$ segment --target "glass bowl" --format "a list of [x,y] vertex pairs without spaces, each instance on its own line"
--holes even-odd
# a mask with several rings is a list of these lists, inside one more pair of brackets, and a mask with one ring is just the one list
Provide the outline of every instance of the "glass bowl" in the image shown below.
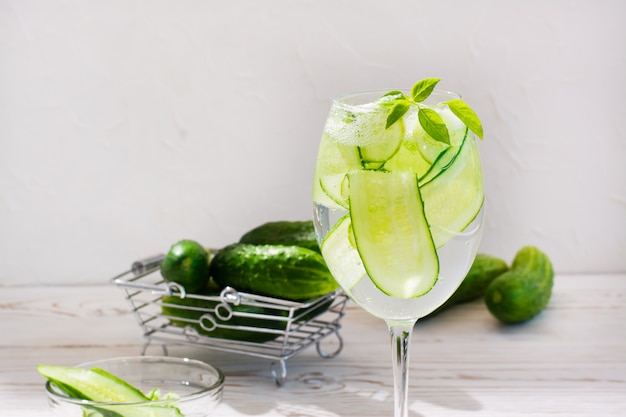
[[[112,415],[126,417],[133,417],[137,415],[159,417],[208,417],[221,401],[224,381],[224,376],[221,370],[201,361],[184,358],[153,356],[139,356],[107,359],[77,365],[77,367],[86,368],[99,367],[126,381],[148,395],[153,389],[159,388],[161,400],[138,403],[106,403],[70,398],[50,382],[45,383],[50,407],[54,416],[63,417],[104,417]],[[175,393],[177,398],[163,399],[169,393]]]

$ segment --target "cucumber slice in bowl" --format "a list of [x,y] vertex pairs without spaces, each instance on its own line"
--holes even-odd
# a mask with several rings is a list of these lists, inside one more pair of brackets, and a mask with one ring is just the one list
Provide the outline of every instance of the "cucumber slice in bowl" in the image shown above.
[[37,365],[37,371],[72,399],[85,400],[80,404],[84,409],[92,412],[88,416],[119,417],[183,417],[182,413],[176,406],[169,404],[152,403],[151,399],[138,389],[116,376],[100,368],[95,367],[88,369],[73,367],[50,365]]
[[370,279],[385,294],[399,298],[411,298],[420,296],[428,292],[436,283],[439,271],[439,260],[426,218],[416,175],[408,172],[359,171],[349,175],[349,189],[350,217],[356,246]]
[[106,371],[100,368],[93,368],[87,369],[74,367],[51,365],[38,365],[37,370],[40,374],[52,382],[64,392],[71,397],[81,399],[105,402],[141,402],[150,400],[147,396],[138,389],[132,386],[125,381]]
[[185,358],[158,356],[132,356],[106,359],[85,363],[72,367],[52,365],[37,365],[37,371],[47,380],[46,388],[52,415],[60,417],[76,416],[97,417],[208,417],[221,401],[224,382],[224,375],[219,369],[201,361]]

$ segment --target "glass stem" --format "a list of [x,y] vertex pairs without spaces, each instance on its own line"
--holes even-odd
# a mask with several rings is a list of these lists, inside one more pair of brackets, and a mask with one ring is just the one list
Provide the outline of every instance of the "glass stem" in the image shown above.
[[408,397],[409,347],[412,331],[416,321],[414,320],[407,322],[387,322],[391,337],[393,367],[394,389],[394,417],[408,417]]

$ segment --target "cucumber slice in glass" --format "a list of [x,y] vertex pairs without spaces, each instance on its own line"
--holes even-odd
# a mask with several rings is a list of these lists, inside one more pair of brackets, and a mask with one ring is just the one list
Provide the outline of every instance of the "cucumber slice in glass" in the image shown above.
[[430,169],[431,165],[429,162],[424,159],[418,148],[418,144],[409,139],[405,139],[394,156],[384,164],[383,169],[389,171],[410,171],[421,177]]
[[450,146],[440,153],[425,174],[419,178],[420,186],[422,186],[431,181],[452,165],[455,159],[460,153],[468,137],[469,131],[467,127],[462,142],[460,142],[458,146]]
[[426,218],[416,175],[409,172],[361,171],[349,174],[349,193],[350,215],[356,246],[370,279],[385,294],[399,298],[411,298],[420,296],[428,292],[436,283],[439,271],[439,260]]
[[425,213],[429,223],[433,240],[437,248],[444,246],[449,240],[462,231],[476,218],[484,202],[484,193],[482,172],[477,142],[472,138],[468,137],[463,143],[452,161],[425,184],[421,185],[421,193],[424,204]]
[[370,139],[366,141],[368,145],[363,145],[358,147],[362,165],[365,169],[379,169],[390,159],[397,153],[404,138],[404,124],[401,119],[386,130],[384,123],[386,119],[380,121],[377,113],[373,118],[371,125],[365,124],[364,130],[361,134],[368,136]]
[[351,225],[351,220],[349,215],[345,215],[338,221],[322,241],[321,250],[327,265],[333,276],[343,288],[350,290],[367,275],[358,251],[356,250],[354,238]]
[[326,206],[338,208],[340,207],[346,209],[348,208],[347,183],[347,174],[343,173],[339,174],[333,174],[324,176],[319,179],[319,185],[325,196],[329,198],[332,202],[326,202]]
[[346,173],[355,170],[362,169],[360,156],[358,150],[355,146],[349,146],[335,141],[331,135],[324,134],[321,141],[315,174],[313,190],[313,202],[335,208],[347,208],[347,197],[342,195],[342,183]]

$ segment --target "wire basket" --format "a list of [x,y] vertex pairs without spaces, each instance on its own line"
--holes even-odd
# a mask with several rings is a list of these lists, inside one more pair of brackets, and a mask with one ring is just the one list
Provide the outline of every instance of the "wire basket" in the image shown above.
[[[306,302],[297,302],[238,291],[230,287],[224,288],[219,295],[204,295],[188,293],[179,284],[166,282],[161,275],[159,267],[164,255],[159,255],[134,262],[130,270],[110,279],[113,283],[122,289],[142,330],[145,343],[142,349],[142,356],[152,342],[160,343],[164,354],[168,355],[167,344],[187,345],[263,358],[271,360],[271,373],[278,387],[284,384],[287,375],[286,360],[314,344],[321,358],[333,358],[343,349],[343,341],[339,333],[341,319],[344,315],[347,298],[340,290]],[[337,340],[332,351],[326,352],[321,341],[333,335]],[[226,335],[238,334],[236,339]]]

